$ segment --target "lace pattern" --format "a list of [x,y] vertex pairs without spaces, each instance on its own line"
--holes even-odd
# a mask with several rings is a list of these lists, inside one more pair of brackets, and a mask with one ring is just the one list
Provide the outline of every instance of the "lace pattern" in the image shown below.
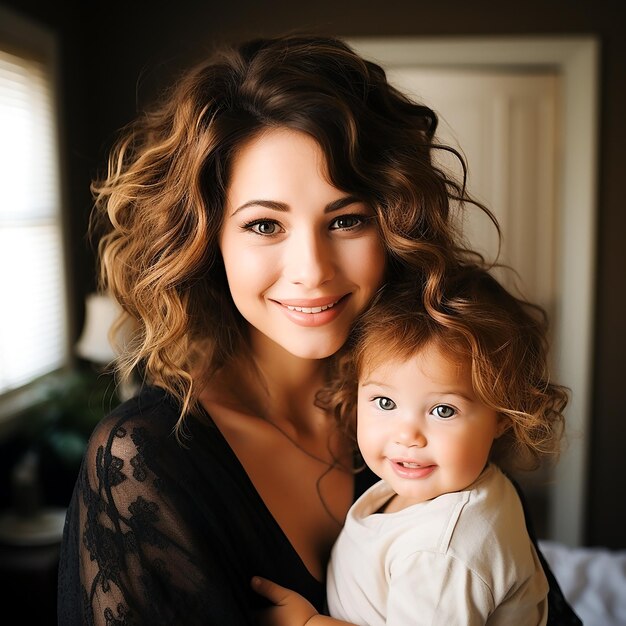
[[122,408],[103,420],[91,436],[68,512],[59,571],[58,624],[117,625],[156,624],[251,624],[249,584],[241,578],[248,575],[247,571],[228,566],[229,539],[213,534],[210,529],[228,528],[228,521],[220,501],[229,498],[224,486],[207,484],[214,469],[210,462],[199,463],[211,450],[202,451],[202,436],[196,447],[188,450],[179,445],[171,431],[177,413],[165,402],[145,402],[139,411],[137,405]]
[[194,596],[200,593],[198,565],[185,543],[184,530],[173,528],[168,522],[169,505],[162,480],[147,468],[144,457],[144,450],[150,447],[150,439],[146,428],[118,426],[102,443],[99,435],[93,438],[86,459],[91,459],[95,450],[95,461],[84,463],[78,487],[81,503],[80,517],[84,519],[82,535],[82,546],[85,552],[81,574],[87,610],[85,624],[129,625],[139,623],[135,616],[142,615],[153,623],[167,623],[163,614],[164,603],[155,604],[150,600],[163,594],[168,595],[171,608],[170,618],[184,614],[196,603]]

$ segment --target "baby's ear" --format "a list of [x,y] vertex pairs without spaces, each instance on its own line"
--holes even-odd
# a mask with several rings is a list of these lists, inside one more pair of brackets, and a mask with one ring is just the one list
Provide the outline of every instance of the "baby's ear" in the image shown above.
[[503,435],[511,426],[510,420],[506,415],[499,414],[497,423],[495,437],[496,439]]

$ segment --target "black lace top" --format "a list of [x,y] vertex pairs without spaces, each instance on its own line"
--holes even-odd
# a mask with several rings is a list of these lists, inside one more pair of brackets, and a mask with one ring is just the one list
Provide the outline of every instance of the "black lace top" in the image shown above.
[[[91,437],[67,515],[59,569],[58,610],[59,624],[155,625],[196,624],[236,625],[253,624],[253,611],[263,602],[250,588],[251,577],[256,573],[296,590],[322,611],[324,600],[324,586],[311,575],[261,499],[229,445],[207,414],[186,421],[190,437],[183,448],[172,433],[179,414],[178,405],[162,390],[148,387],[136,398],[121,405],[98,425]],[[355,482],[355,497],[375,480],[372,474],[359,473]]]
[[[262,599],[249,589],[252,575],[263,575],[304,595],[321,611],[324,604],[324,587],[309,572],[267,508],[233,452],[207,414],[188,418],[189,438],[183,448],[172,433],[180,410],[172,398],[161,389],[145,388],[138,397],[121,405],[102,421],[93,432],[67,514],[59,568],[58,625],[207,625],[234,626],[254,624],[254,610],[262,606]],[[569,608],[551,575],[550,623],[572,624]],[[368,470],[356,475],[355,498],[376,479]]]

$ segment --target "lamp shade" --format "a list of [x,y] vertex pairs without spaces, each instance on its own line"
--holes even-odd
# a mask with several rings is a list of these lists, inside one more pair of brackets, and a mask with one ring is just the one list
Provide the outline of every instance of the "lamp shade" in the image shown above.
[[75,351],[80,357],[92,362],[100,364],[107,364],[117,357],[117,353],[109,339],[110,328],[121,312],[121,308],[115,300],[106,294],[92,293],[87,296],[85,306],[85,321],[82,333],[75,347]]

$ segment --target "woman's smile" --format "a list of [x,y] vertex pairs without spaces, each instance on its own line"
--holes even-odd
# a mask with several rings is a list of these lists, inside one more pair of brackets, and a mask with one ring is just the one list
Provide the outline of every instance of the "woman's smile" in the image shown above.
[[298,325],[311,327],[318,326],[322,326],[333,321],[341,314],[350,295],[348,294],[339,298],[334,298],[329,301],[325,298],[326,304],[318,304],[316,299],[299,305],[286,304],[285,302],[275,302],[280,307],[283,313],[289,320]]

